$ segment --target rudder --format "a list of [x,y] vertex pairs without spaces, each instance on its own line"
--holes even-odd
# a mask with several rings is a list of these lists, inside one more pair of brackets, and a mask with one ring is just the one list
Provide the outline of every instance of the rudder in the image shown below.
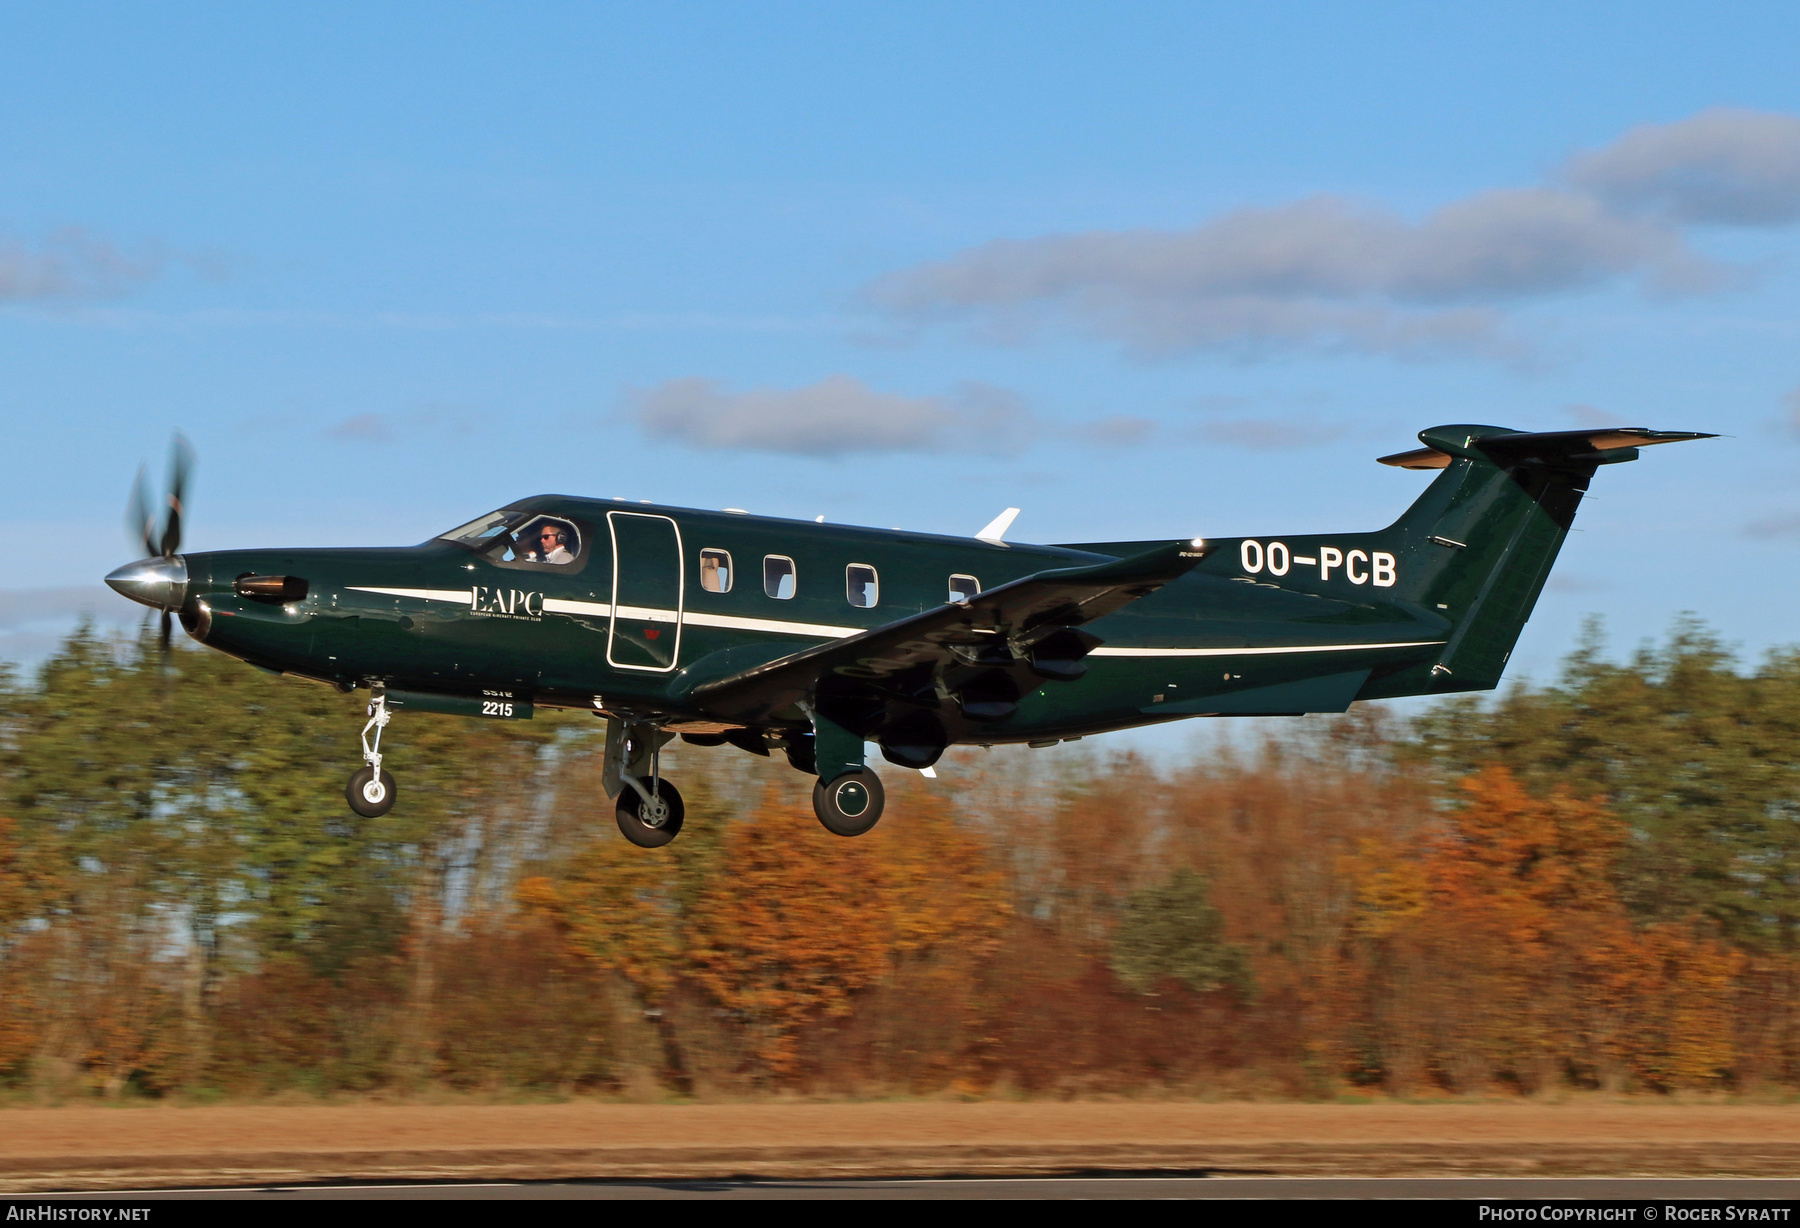
[[1712,437],[1698,433],[1619,428],[1556,432],[1521,432],[1499,427],[1464,424],[1437,427],[1420,432],[1421,449],[1380,458],[1383,463],[1408,468],[1441,469],[1440,475],[1394,526],[1371,537],[1400,560],[1394,595],[1445,615],[1452,623],[1451,633],[1418,691],[1441,692],[1489,689],[1497,685],[1509,655],[1540,594],[1594,472],[1602,465],[1636,460],[1642,446]]

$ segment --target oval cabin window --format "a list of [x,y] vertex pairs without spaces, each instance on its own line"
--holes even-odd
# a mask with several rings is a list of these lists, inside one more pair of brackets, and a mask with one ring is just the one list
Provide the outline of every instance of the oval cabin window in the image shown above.
[[772,598],[785,600],[795,597],[797,581],[794,561],[788,557],[771,555],[764,558],[764,584],[766,594]]
[[854,608],[873,608],[879,603],[879,584],[877,572],[873,566],[862,564],[850,564],[846,570],[847,599]]
[[701,550],[699,558],[701,587],[704,591],[715,593],[726,593],[730,591],[732,582],[732,566],[729,552],[721,549],[707,548]]

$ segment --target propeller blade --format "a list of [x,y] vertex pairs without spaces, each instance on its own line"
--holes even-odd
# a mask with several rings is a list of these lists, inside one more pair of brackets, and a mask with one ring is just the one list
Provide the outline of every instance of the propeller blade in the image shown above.
[[156,539],[154,516],[145,487],[145,469],[141,466],[134,481],[128,504],[126,521],[129,537],[134,547],[141,546],[145,557],[160,553]]
[[165,609],[161,613],[160,632],[160,648],[165,664],[171,648],[172,619],[169,611]]
[[177,553],[180,547],[183,509],[186,488],[193,464],[194,453],[186,438],[177,432],[172,444],[168,498],[168,510],[162,537],[160,553],[166,558]]

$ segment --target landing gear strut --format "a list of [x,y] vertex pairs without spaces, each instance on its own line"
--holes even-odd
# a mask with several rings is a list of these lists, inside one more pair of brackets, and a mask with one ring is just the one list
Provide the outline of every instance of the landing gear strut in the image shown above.
[[813,809],[821,824],[835,835],[850,837],[863,835],[877,824],[884,808],[885,794],[879,777],[864,764],[864,748],[862,738],[814,710],[812,714],[813,736],[805,741],[810,744],[812,766],[819,778],[813,790]]
[[[393,806],[396,796],[396,786],[393,776],[382,768],[380,745],[381,734],[392,718],[387,708],[385,685],[378,683],[372,687],[372,699],[368,707],[369,718],[360,735],[365,766],[352,774],[346,787],[346,799],[354,812],[365,818],[375,818],[386,814]],[[369,736],[372,729],[374,736],[372,744]]]
[[616,799],[615,816],[619,829],[626,839],[638,847],[653,848],[668,844],[681,830],[685,816],[685,805],[674,785],[660,777],[660,750],[674,735],[646,722],[612,719],[608,721],[606,758],[603,780],[607,795]]

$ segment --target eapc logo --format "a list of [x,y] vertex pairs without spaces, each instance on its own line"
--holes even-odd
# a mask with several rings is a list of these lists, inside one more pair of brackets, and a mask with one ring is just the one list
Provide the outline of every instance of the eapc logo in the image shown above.
[[531,621],[540,621],[543,614],[543,593],[534,591],[528,592],[519,590],[477,585],[472,587],[471,612],[479,616],[513,618]]

